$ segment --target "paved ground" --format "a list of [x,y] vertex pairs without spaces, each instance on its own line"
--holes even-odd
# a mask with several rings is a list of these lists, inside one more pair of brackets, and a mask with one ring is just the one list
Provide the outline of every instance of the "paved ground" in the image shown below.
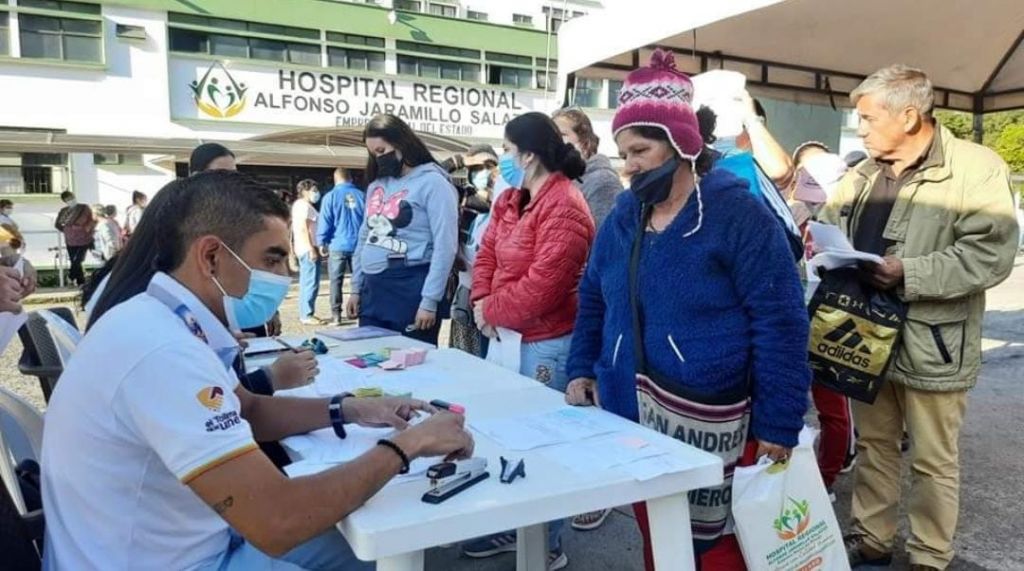
[[[1024,539],[1019,531],[1024,528],[1024,512],[1021,497],[1024,492],[1024,456],[1021,452],[1021,430],[1024,425],[1024,311],[1024,258],[1018,258],[1015,273],[1007,282],[990,292],[985,333],[985,364],[979,386],[971,393],[966,424],[961,442],[963,476],[960,528],[956,543],[958,555],[950,569],[963,571],[1024,569]],[[565,541],[571,569],[623,571],[641,569],[640,539],[630,510],[617,510],[600,530],[588,533],[566,532]],[[432,571],[494,571],[515,569],[514,555],[509,554],[483,561],[473,561],[460,557],[455,547],[433,549],[427,555],[427,570]],[[16,361],[22,350],[17,338],[0,357],[0,383],[28,397],[39,406],[43,404],[37,381],[17,374]],[[841,524],[845,522],[848,513],[850,480],[846,477],[837,486],[839,497],[836,507]],[[282,310],[286,330],[290,332],[312,331],[297,324],[295,299],[289,298]],[[908,565],[905,557],[899,557],[892,569],[905,569]],[[321,298],[319,311],[322,316],[328,313],[326,298]],[[900,532],[906,534],[905,521]]]

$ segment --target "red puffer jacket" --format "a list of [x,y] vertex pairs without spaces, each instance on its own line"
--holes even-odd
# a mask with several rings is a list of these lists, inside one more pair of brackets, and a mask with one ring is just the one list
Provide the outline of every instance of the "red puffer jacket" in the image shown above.
[[595,234],[595,226],[583,195],[563,174],[557,173],[551,175],[545,184],[521,213],[519,207],[526,191],[519,189],[506,190],[494,206],[492,215],[473,268],[472,301],[484,299],[484,317],[488,323],[517,331],[523,335],[523,342],[535,342],[564,336],[572,331],[577,313],[577,289]]

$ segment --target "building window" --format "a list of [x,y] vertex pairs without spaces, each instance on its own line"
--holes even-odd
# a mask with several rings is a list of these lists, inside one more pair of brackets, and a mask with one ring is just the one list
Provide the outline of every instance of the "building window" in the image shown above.
[[143,165],[142,154],[96,153],[93,157],[93,164],[98,165],[110,165],[133,166]]
[[533,65],[533,61],[531,57],[495,52],[486,52],[486,60],[493,62],[507,63],[517,65],[526,66],[528,67]]
[[477,21],[488,21],[488,14],[484,12],[469,10],[467,10],[467,19]]
[[480,72],[480,66],[476,64],[405,55],[399,54],[398,59],[399,74],[436,79],[441,79],[471,82],[479,82]]
[[170,28],[169,33],[171,51],[191,53],[198,53],[233,58],[240,58],[291,63],[313,66],[321,66],[321,53],[319,45],[258,38],[248,38],[240,36],[221,34],[213,34],[198,31]]
[[41,16],[24,13],[20,17],[20,37],[22,57],[31,58],[54,59],[69,61],[101,63],[103,59],[102,30],[102,21]]
[[431,3],[429,7],[430,14],[451,18],[457,17],[458,13],[457,7],[443,4],[435,4]]
[[413,52],[450,57],[479,60],[481,56],[481,52],[477,50],[466,49],[453,47],[398,40],[396,43],[396,50],[401,51]]
[[228,30],[238,32],[249,32],[253,33],[313,40],[319,40],[320,34],[318,29],[284,26],[211,17],[197,16],[189,14],[169,13],[168,20],[172,27],[176,24],[181,25]]
[[385,38],[363,36],[359,35],[327,31],[327,40],[330,42],[381,48],[385,48]]
[[399,10],[415,12],[422,12],[422,3],[417,0],[394,0],[393,6],[395,10]]
[[618,98],[623,86],[623,81],[619,80],[608,80],[608,93],[607,108],[612,109],[616,109],[618,106]]
[[10,42],[9,33],[9,16],[7,12],[0,11],[0,55],[7,55],[10,53],[9,46]]
[[553,71],[545,72],[541,70],[536,71],[537,81],[537,85],[538,89],[554,91],[557,86],[557,73]]
[[330,46],[328,49],[328,61],[330,66],[355,70],[379,72],[383,73],[385,68],[385,54],[382,52],[376,52],[336,47]]
[[513,14],[513,24],[521,26],[533,26],[532,16],[528,15],[520,14]]
[[24,8],[33,8],[57,11],[70,12],[84,14],[99,15],[101,11],[100,5],[87,3],[69,1],[53,0],[19,0],[18,5]]
[[488,83],[494,85],[501,85],[513,87],[521,89],[531,89],[533,86],[533,71],[529,69],[490,65],[489,70]]
[[576,78],[574,100],[575,105],[585,108],[594,108],[599,106],[599,100],[604,81],[600,79]]
[[569,11],[556,8],[544,7],[543,10],[546,16],[548,24],[548,29],[553,33],[557,33],[563,23],[571,19],[585,15],[585,13],[576,11],[571,13]]

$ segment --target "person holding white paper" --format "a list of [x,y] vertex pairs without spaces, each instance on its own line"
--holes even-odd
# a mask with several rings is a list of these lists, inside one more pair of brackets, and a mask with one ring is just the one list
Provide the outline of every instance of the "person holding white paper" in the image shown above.
[[[578,151],[570,144],[564,142],[556,124],[546,115],[534,111],[512,119],[505,128],[505,152],[498,162],[501,174],[511,187],[497,200],[473,270],[472,296],[476,320],[484,334],[494,338],[498,326],[522,333],[520,373],[563,392],[567,383],[566,364],[577,307],[576,290],[595,232],[593,219],[582,192],[570,182],[584,174],[586,164]],[[463,552],[472,557],[486,557],[515,549],[516,537],[513,531],[483,538],[465,545]],[[562,550],[559,533],[564,521],[549,523],[549,570],[559,569],[567,565],[567,557]]]

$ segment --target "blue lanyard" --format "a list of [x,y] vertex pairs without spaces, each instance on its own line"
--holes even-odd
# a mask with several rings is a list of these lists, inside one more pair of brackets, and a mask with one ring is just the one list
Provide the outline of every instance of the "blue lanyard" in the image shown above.
[[[185,304],[163,288],[156,284],[151,284],[148,290],[150,294],[162,303],[179,318],[189,331],[193,335],[209,346],[209,340],[194,314]],[[210,347],[224,364],[225,368],[232,368],[232,364],[236,358],[236,348],[232,348],[225,351],[218,351]],[[245,366],[243,360],[242,367],[243,372]]]

